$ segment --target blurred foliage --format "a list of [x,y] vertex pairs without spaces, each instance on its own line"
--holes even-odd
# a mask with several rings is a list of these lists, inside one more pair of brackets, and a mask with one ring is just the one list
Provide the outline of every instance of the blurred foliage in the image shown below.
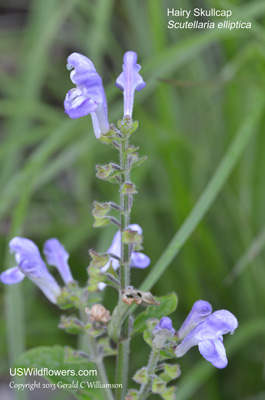
[[[8,252],[8,242],[15,234],[33,239],[41,248],[47,238],[57,236],[71,254],[70,262],[74,277],[85,284],[89,247],[103,252],[111,242],[115,228],[93,229],[92,201],[118,200],[117,187],[95,179],[95,164],[115,161],[116,153],[95,140],[90,117],[70,121],[62,106],[65,94],[72,86],[65,66],[67,55],[76,50],[92,59],[104,82],[109,106],[109,120],[114,123],[122,114],[122,93],[113,85],[121,69],[123,54],[129,49],[137,52],[147,87],[135,96],[134,118],[139,120],[140,126],[132,141],[141,148],[141,155],[148,155],[148,161],[134,172],[133,178],[139,193],[135,198],[132,221],[143,226],[145,252],[155,262],[192,209],[244,119],[251,111],[258,93],[265,90],[265,3],[261,0],[248,1],[234,0],[179,0],[177,6],[186,9],[195,7],[232,9],[235,20],[252,21],[252,30],[167,30],[166,8],[176,8],[175,0],[2,0],[0,7],[0,94],[1,139],[0,156],[0,241],[2,270],[15,264]],[[172,317],[176,328],[180,325],[194,302],[201,298],[211,302],[214,309],[227,308],[237,316],[240,324],[228,347],[229,365],[224,371],[218,371],[201,359],[199,352],[194,349],[181,361],[182,373],[178,383],[180,399],[203,399],[227,400],[242,399],[252,400],[264,397],[264,340],[265,270],[264,261],[265,187],[264,183],[265,163],[265,119],[261,118],[247,149],[209,211],[166,272],[151,291],[157,296],[176,290],[179,298],[179,308]],[[1,305],[7,311],[1,314],[0,343],[9,343],[0,352],[2,378],[8,381],[7,367],[24,349],[40,345],[75,345],[75,338],[58,331],[59,313],[29,281],[16,286],[1,289]],[[131,376],[146,360],[148,350],[142,339],[133,339],[132,344]],[[132,270],[132,281],[135,287],[140,285],[148,271]],[[105,293],[104,304],[112,310],[117,299],[109,287]],[[106,363],[113,382],[114,358],[109,358]]]

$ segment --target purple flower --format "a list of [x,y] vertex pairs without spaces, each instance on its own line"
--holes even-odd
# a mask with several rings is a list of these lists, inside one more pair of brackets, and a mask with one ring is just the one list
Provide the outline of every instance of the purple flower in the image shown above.
[[92,62],[86,57],[78,53],[72,53],[68,58],[68,62],[67,67],[69,70],[73,68],[70,74],[70,77],[73,83],[76,84],[76,88],[71,89],[67,94],[64,103],[65,111],[70,117],[74,119],[91,114],[94,132],[97,139],[102,134],[108,133],[109,129],[107,106],[106,98],[101,78],[97,72]]
[[128,116],[132,117],[133,106],[134,100],[134,94],[135,90],[139,91],[144,88],[146,84],[143,79],[139,73],[141,66],[138,64],[136,64],[137,60],[137,54],[132,51],[127,51],[124,56],[123,72],[119,76],[116,81],[116,87],[124,91],[124,116],[128,115]]
[[183,324],[178,332],[178,336],[181,340],[193,329],[209,315],[212,313],[212,307],[210,303],[206,301],[201,300],[197,300],[194,304],[191,310]]
[[65,249],[59,241],[55,238],[51,239],[50,239],[45,242],[43,252],[46,257],[47,261],[48,264],[57,268],[57,269],[66,285],[67,284],[74,281],[68,263],[69,254],[67,253]]
[[[150,258],[144,254],[139,252],[132,252],[131,257],[130,263],[130,267],[133,267],[143,269],[147,267],[150,263]],[[119,257],[121,256],[121,250],[120,246],[121,238],[121,234],[119,230],[115,235],[113,239],[112,243],[107,252]],[[102,272],[106,272],[110,266],[110,263],[112,263],[112,266],[116,271],[119,267],[119,261],[111,256],[107,264],[103,267],[101,269]],[[132,224],[128,227],[136,232],[141,235],[142,233],[142,228],[136,224]],[[102,290],[105,288],[106,284],[101,281],[98,285],[98,289]]]
[[169,337],[170,337],[174,336],[175,330],[172,326],[172,321],[171,319],[167,317],[163,317],[158,324],[154,327],[153,332],[153,343],[157,350],[158,349],[162,349],[164,346]]
[[55,279],[51,275],[42,259],[37,247],[31,240],[24,238],[16,237],[11,240],[9,244],[11,252],[15,252],[15,255],[17,266],[3,272],[0,277],[1,281],[6,284],[14,284],[23,280],[25,276],[26,276],[38,286],[49,300],[53,303],[56,303],[56,298],[61,294],[61,290]]
[[230,312],[226,310],[219,310],[209,315],[193,329],[189,332],[177,347],[175,353],[177,357],[181,357],[192,347],[197,345],[202,356],[214,366],[218,368],[225,368],[228,362],[224,345],[223,344],[223,335],[229,333],[233,334],[234,330],[238,327],[238,322],[235,316]]

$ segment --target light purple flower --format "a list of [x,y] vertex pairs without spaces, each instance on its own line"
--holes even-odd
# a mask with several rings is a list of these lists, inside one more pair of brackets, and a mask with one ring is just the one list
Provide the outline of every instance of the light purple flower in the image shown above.
[[61,289],[56,281],[49,272],[45,264],[42,259],[37,247],[31,240],[24,238],[16,237],[11,240],[9,244],[11,252],[15,252],[15,255],[17,266],[3,272],[0,277],[1,281],[6,284],[14,284],[20,282],[26,276],[40,288],[45,295],[52,303],[56,303],[56,298],[61,294]]
[[206,301],[201,300],[197,300],[194,304],[191,310],[183,324],[178,332],[178,336],[181,340],[193,329],[209,315],[212,313],[212,307],[210,303]]
[[[147,267],[150,263],[150,258],[146,255],[140,252],[132,252],[131,256],[130,267],[133,267],[143,269]],[[120,245],[121,239],[121,234],[119,230],[115,235],[113,239],[112,243],[107,252],[121,258],[121,249]],[[107,264],[103,267],[101,269],[102,272],[106,272],[109,268],[111,262],[113,267],[116,271],[119,267],[119,261],[111,256]],[[142,235],[142,228],[136,224],[132,224],[128,226],[132,230],[137,231],[138,234]],[[106,284],[101,281],[98,285],[98,289],[102,290],[105,288]]]
[[174,336],[175,330],[172,326],[172,321],[171,319],[167,317],[163,317],[158,324],[154,327],[153,332],[153,343],[157,350],[158,349],[162,349],[164,346],[169,337],[170,337]]
[[67,284],[74,281],[68,263],[69,254],[67,253],[65,249],[60,242],[56,238],[52,238],[52,239],[47,240],[44,245],[43,254],[46,256],[47,262],[50,265],[56,267],[60,274],[66,285]]
[[128,116],[132,118],[132,114],[134,101],[134,94],[135,90],[139,91],[144,88],[146,84],[143,79],[139,73],[141,66],[135,62],[137,62],[137,54],[132,51],[127,51],[124,56],[123,72],[119,76],[116,81],[116,87],[124,91],[124,116]]
[[94,132],[97,139],[102,134],[108,133],[109,129],[107,106],[106,98],[101,78],[97,72],[92,62],[86,57],[78,53],[72,53],[67,60],[68,62],[67,67],[69,70],[73,68],[70,74],[70,77],[73,83],[76,84],[76,88],[71,89],[67,94],[64,103],[65,111],[70,117],[74,119],[91,114]]
[[197,345],[202,356],[214,366],[218,368],[225,368],[228,362],[224,345],[223,344],[223,335],[229,333],[233,334],[234,330],[238,327],[238,322],[235,316],[230,312],[226,310],[219,310],[208,316],[186,335],[182,342],[175,348],[175,353],[177,357],[181,357],[192,347]]

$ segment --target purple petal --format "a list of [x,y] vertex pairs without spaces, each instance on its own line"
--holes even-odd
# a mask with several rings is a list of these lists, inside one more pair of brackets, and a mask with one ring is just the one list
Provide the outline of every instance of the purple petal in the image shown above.
[[65,249],[58,240],[59,239],[53,238],[45,242],[43,252],[45,254],[48,264],[53,266],[57,268],[61,276],[65,283],[66,285],[70,282],[74,281],[68,263],[69,254],[67,253]]
[[212,312],[212,308],[211,304],[206,301],[201,300],[197,300],[194,304],[191,310],[186,319],[182,325],[178,333],[179,338],[182,339],[193,329],[208,316]]
[[132,252],[131,256],[131,260],[130,267],[133,267],[143,269],[149,266],[150,262],[151,262],[150,258],[146,255],[140,252]]
[[132,51],[127,51],[124,56],[123,72],[119,76],[116,81],[116,87],[124,91],[124,116],[128,115],[128,116],[132,117],[133,106],[134,100],[134,94],[135,90],[139,91],[145,87],[145,83],[139,72],[141,68],[140,64],[136,64],[137,60],[137,54]]
[[25,275],[20,271],[18,267],[15,267],[8,269],[2,273],[1,272],[0,279],[4,284],[13,284],[18,283],[24,279],[25,277]]
[[225,347],[220,339],[215,339],[217,340],[205,340],[199,343],[198,347],[201,354],[207,361],[211,362],[214,367],[218,368],[224,368],[227,366],[228,362],[226,355]]

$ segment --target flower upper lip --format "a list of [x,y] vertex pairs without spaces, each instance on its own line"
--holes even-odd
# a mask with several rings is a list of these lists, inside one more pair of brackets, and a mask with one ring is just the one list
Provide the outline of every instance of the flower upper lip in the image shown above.
[[132,117],[133,106],[134,100],[134,94],[135,90],[139,91],[145,87],[146,85],[142,77],[139,73],[141,66],[135,62],[137,62],[137,54],[132,51],[127,51],[124,56],[123,72],[119,76],[116,81],[116,87],[124,91],[124,116],[128,116]]

